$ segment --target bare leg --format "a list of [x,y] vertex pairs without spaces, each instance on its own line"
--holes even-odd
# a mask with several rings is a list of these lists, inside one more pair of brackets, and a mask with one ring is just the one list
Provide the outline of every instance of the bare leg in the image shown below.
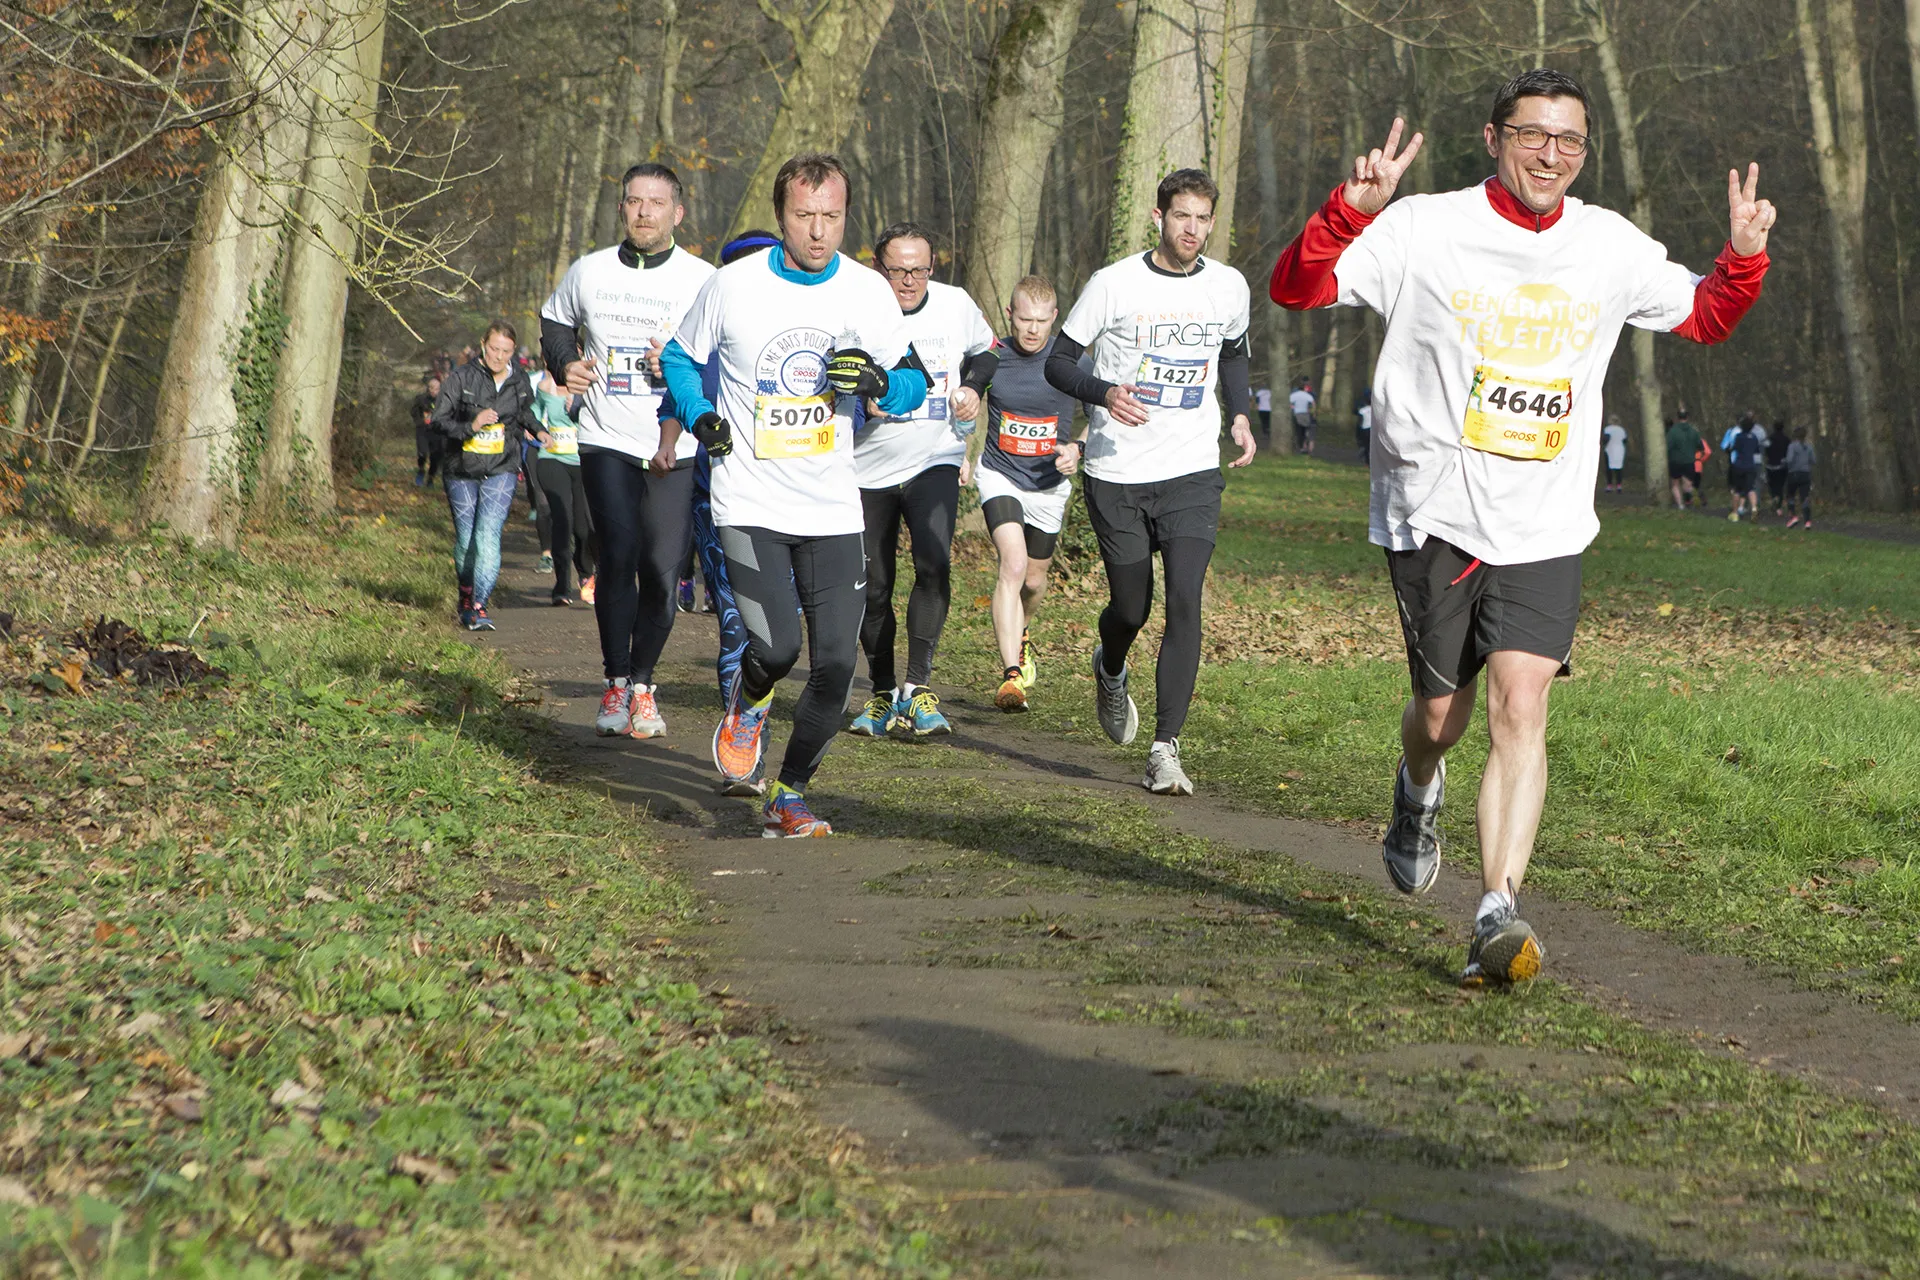
[[1023,625],[1029,625],[1048,584],[1048,575],[1052,557],[1041,559],[1028,559],[1025,581],[1020,592]]
[[[991,613],[998,646],[1005,667],[1017,666],[1020,661],[1021,638],[1028,610],[1024,600],[1031,571],[1026,551],[1024,528],[1020,523],[1010,521],[994,527],[992,534],[999,558],[999,569],[992,596]],[[1047,562],[1040,562],[1043,576]]]
[[1408,701],[1403,711],[1402,740],[1408,775],[1414,785],[1424,787],[1432,782],[1443,756],[1461,737],[1470,722],[1475,702],[1476,684],[1471,680],[1453,693],[1436,698],[1425,698],[1417,694]]
[[1487,667],[1487,718],[1490,742],[1489,757],[1480,790],[1477,810],[1484,890],[1518,889],[1528,866],[1543,807],[1547,778],[1545,738],[1550,685],[1561,665],[1558,660],[1509,649],[1489,655]]

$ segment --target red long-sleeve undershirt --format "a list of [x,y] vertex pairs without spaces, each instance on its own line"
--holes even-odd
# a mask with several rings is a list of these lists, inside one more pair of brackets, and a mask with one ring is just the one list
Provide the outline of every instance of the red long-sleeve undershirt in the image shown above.
[[[1269,293],[1273,302],[1288,309],[1301,310],[1333,305],[1339,296],[1335,268],[1341,254],[1374,219],[1353,207],[1344,199],[1343,186],[1336,186],[1298,235],[1281,254],[1271,275]],[[1715,260],[1714,267],[1696,286],[1692,312],[1673,332],[1696,343],[1711,344],[1725,341],[1757,299],[1770,261],[1765,251],[1744,258],[1728,243]],[[1545,215],[1535,215],[1497,181],[1490,178],[1485,188],[1491,207],[1514,224],[1538,233],[1555,224],[1563,213],[1564,205]]]

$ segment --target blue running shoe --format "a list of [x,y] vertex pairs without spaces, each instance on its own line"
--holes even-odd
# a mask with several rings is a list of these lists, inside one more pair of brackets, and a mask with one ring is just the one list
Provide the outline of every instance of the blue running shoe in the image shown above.
[[883,691],[878,691],[864,703],[861,710],[849,725],[848,732],[858,735],[878,738],[886,736],[895,718],[896,702],[892,695]]
[[677,596],[677,606],[680,613],[691,613],[695,611],[695,587],[692,579],[684,578],[678,581]]
[[820,838],[829,836],[833,833],[830,824],[814,815],[800,793],[781,783],[776,783],[762,811],[762,838]]
[[951,733],[951,724],[939,709],[939,699],[931,689],[919,686],[902,706],[896,706],[895,713],[897,719],[917,737],[922,737],[940,733]]

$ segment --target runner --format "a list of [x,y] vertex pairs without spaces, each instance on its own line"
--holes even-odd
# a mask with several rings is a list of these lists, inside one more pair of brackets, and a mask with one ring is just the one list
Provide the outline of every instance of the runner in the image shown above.
[[1811,509],[1811,478],[1816,459],[1814,447],[1809,440],[1809,429],[1804,426],[1795,428],[1786,458],[1786,509],[1788,516],[1787,529],[1799,524],[1807,531],[1813,528]]
[[454,557],[459,594],[458,621],[470,631],[495,630],[486,608],[500,572],[501,534],[512,507],[522,440],[534,430],[532,387],[512,360],[517,339],[514,327],[497,320],[484,335],[479,359],[458,366],[443,383],[432,421],[436,430],[450,445],[442,474],[456,535]]
[[1766,441],[1763,458],[1766,478],[1776,517],[1784,517],[1785,494],[1787,479],[1786,457],[1792,442],[1785,421],[1777,421]]
[[430,371],[423,376],[423,390],[409,403],[416,447],[416,475],[414,481],[415,487],[424,487],[440,474],[445,458],[445,440],[433,429],[432,420],[442,381],[438,375]]
[[622,181],[623,241],[576,260],[542,308],[542,350],[546,366],[571,394],[584,396],[578,440],[586,505],[599,540],[595,611],[606,682],[595,731],[604,736],[655,737],[667,730],[657,704],[653,670],[674,624],[676,579],[691,538],[696,441],[684,433],[671,401],[649,367],[715,269],[675,244],[674,232],[685,216],[682,186],[673,169],[644,162],[629,168]]
[[1747,414],[1737,423],[1729,439],[1722,443],[1727,456],[1731,507],[1728,520],[1736,523],[1750,510],[1754,518],[1758,518],[1757,482],[1764,446],[1754,430],[1753,415]]
[[1546,789],[1545,729],[1549,688],[1571,657],[1584,551],[1599,529],[1593,502],[1602,381],[1623,324],[1676,332],[1699,343],[1723,341],[1758,296],[1775,210],[1756,196],[1758,165],[1728,179],[1730,243],[1700,282],[1627,219],[1564,195],[1587,159],[1589,109],[1584,89],[1562,73],[1533,69],[1501,87],[1482,135],[1497,174],[1479,187],[1387,203],[1423,141],[1417,133],[1401,153],[1402,122],[1396,120],[1383,147],[1362,157],[1276,264],[1270,294],[1284,306],[1371,305],[1386,321],[1375,377],[1377,446],[1372,469],[1371,540],[1385,548],[1407,644],[1413,694],[1400,719],[1403,752],[1383,854],[1394,886],[1410,894],[1431,889],[1441,861],[1436,822],[1444,796],[1444,755],[1470,724],[1478,675],[1487,669],[1490,750],[1478,804],[1483,891],[1462,981],[1468,985],[1532,978],[1543,966],[1544,948],[1517,912],[1516,893],[1529,860]]
[[1260,427],[1262,442],[1271,447],[1272,392],[1270,387],[1264,385],[1255,390],[1255,404],[1260,423]]
[[[1254,457],[1248,365],[1249,288],[1240,272],[1200,255],[1212,228],[1218,187],[1204,171],[1181,168],[1160,181],[1154,214],[1161,238],[1153,250],[1109,265],[1092,276],[1055,341],[1045,370],[1049,383],[1090,405],[1083,494],[1106,569],[1111,597],[1099,620],[1100,642],[1093,653],[1098,718],[1113,742],[1131,743],[1139,720],[1128,689],[1127,653],[1150,613],[1153,586],[1152,553],[1160,552],[1166,586],[1166,623],[1156,669],[1156,727],[1143,785],[1156,794],[1192,795],[1193,785],[1181,766],[1179,740],[1198,674],[1202,588],[1217,534],[1224,477],[1220,469],[1218,389],[1225,392],[1234,442],[1243,450],[1230,466],[1246,466]],[[1092,373],[1076,363],[1088,348],[1095,354]]]
[[577,425],[569,415],[566,401],[551,374],[542,372],[536,392],[535,413],[538,423],[538,450],[535,463],[536,478],[545,493],[550,513],[550,537],[544,562],[555,576],[550,602],[556,606],[569,606],[575,597],[574,575],[578,573],[578,598],[588,603],[595,602],[595,542],[582,479]]
[[1037,673],[1028,632],[1042,594],[1072,491],[1067,479],[1077,471],[1085,448],[1085,434],[1069,436],[1077,400],[1049,384],[1044,373],[1054,345],[1053,327],[1058,317],[1056,290],[1049,280],[1035,274],[1015,284],[1008,309],[1009,337],[995,347],[998,363],[987,395],[987,430],[976,434],[975,454],[961,470],[961,483],[975,482],[983,515],[997,552],[999,569],[991,601],[991,616],[1004,670],[995,703],[1003,712],[1025,711]]
[[[929,382],[912,352],[899,307],[883,280],[837,252],[845,231],[851,180],[837,156],[812,154],[790,158],[776,174],[772,200],[783,243],[725,266],[704,286],[661,360],[672,395],[713,457],[712,510],[728,579],[750,636],[732,701],[714,736],[714,758],[724,780],[745,781],[762,761],[774,687],[798,662],[805,639],[810,668],[780,773],[762,812],[763,835],[773,837],[825,836],[832,829],[809,810],[803,793],[839,726],[852,684],[865,596],[863,520],[851,435],[853,396],[872,400],[888,415],[907,415],[925,400]],[[703,395],[700,366],[718,357],[718,401]]]
[[1602,444],[1607,472],[1607,492],[1620,492],[1624,490],[1624,471],[1627,448],[1627,431],[1619,421],[1617,414],[1609,414],[1607,425],[1602,430]]
[[1691,503],[1696,490],[1697,456],[1703,442],[1696,428],[1692,425],[1683,409],[1676,420],[1669,422],[1666,429],[1666,442],[1671,499],[1674,509],[1683,510]]
[[[901,417],[869,412],[856,435],[854,456],[864,517],[867,593],[861,640],[874,692],[848,727],[851,733],[879,738],[898,726],[919,737],[952,731],[930,684],[934,654],[951,604],[951,549],[958,506],[959,472],[968,447],[965,432],[972,432],[982,392],[994,373],[993,332],[965,290],[930,280],[933,264],[931,233],[909,221],[883,229],[874,246],[874,265],[886,278],[906,322],[907,335],[932,384],[923,404]],[[907,610],[908,651],[904,682],[896,682],[895,645],[897,626],[893,597],[901,525],[909,532],[915,577]]]
[[1313,443],[1314,412],[1317,401],[1310,388],[1309,380],[1303,376],[1295,381],[1294,386],[1288,397],[1294,437],[1294,450],[1296,454],[1311,454]]

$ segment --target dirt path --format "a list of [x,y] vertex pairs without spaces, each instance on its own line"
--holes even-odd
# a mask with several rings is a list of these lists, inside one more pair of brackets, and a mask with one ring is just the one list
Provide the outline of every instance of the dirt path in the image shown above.
[[[1271,866],[1302,866],[1379,884],[1377,844],[1352,830],[1241,813],[1221,798],[1158,801],[1134,786],[1138,767],[1064,740],[1023,732],[980,696],[958,691],[945,702],[958,731],[947,744],[899,747],[840,741],[815,787],[816,807],[845,833],[829,841],[775,842],[756,839],[751,804],[718,796],[707,745],[716,713],[711,618],[683,615],[659,678],[670,737],[649,743],[595,739],[591,726],[600,687],[591,610],[545,608],[545,583],[511,569],[496,600],[500,631],[482,639],[544,685],[555,727],[576,762],[575,779],[667,821],[669,857],[713,902],[705,932],[714,983],[759,1008],[818,1075],[818,1112],[863,1134],[870,1152],[934,1201],[983,1256],[1042,1260],[1056,1272],[1085,1276],[1418,1274],[1509,1240],[1546,1241],[1553,1275],[1765,1275],[1783,1254],[1765,1237],[1713,1248],[1633,1191],[1633,1172],[1588,1158],[1505,1168],[1383,1158],[1400,1131],[1347,1114],[1363,1138],[1308,1153],[1195,1151],[1174,1116],[1211,1090],[1328,1067],[1385,1077],[1458,1070],[1578,1083],[1594,1071],[1591,1057],[1502,1043],[1399,1044],[1341,1053],[1269,1036],[1201,1034],[1097,1013],[1086,983],[1116,981],[1085,939],[1128,936],[1131,951],[1178,932],[1285,922],[1329,895],[1277,895],[1213,873],[1174,874],[1079,838],[1061,813],[1136,813],[1165,834]],[[1551,950],[1551,974],[1598,1008],[1865,1099],[1910,1118],[1920,1114],[1920,1031],[1835,998],[1803,992],[1738,960],[1700,956],[1595,911],[1531,896],[1526,905]],[[1196,982],[1103,986],[1136,1009],[1198,1000]],[[969,831],[968,795],[1009,802],[1006,849]],[[1452,922],[1465,917],[1479,888],[1453,872],[1422,906]],[[960,796],[956,819],[928,825],[917,816],[930,797]],[[1393,901],[1379,909],[1412,931],[1415,910]],[[1434,1002],[1455,999],[1437,973],[1420,984]],[[1339,930],[1337,908],[1313,921]]]

